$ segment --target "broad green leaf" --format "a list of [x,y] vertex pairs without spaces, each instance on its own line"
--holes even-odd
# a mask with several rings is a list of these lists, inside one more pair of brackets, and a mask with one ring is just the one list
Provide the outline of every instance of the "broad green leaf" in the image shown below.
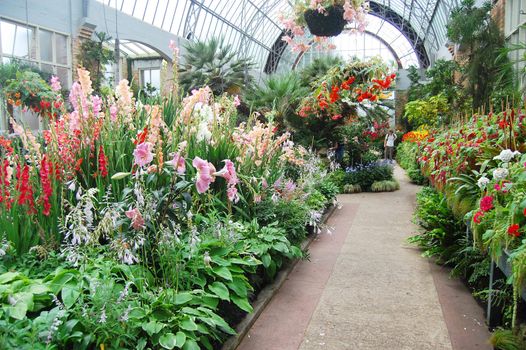
[[253,309],[246,297],[240,297],[236,295],[231,295],[231,300],[241,309],[249,313],[253,311]]
[[0,276],[0,284],[5,284],[14,280],[21,276],[21,273],[17,272],[7,272],[1,275]]
[[197,325],[191,318],[187,317],[180,322],[179,327],[182,329],[190,331],[194,331],[197,330]]
[[231,281],[232,280],[232,276],[230,271],[227,267],[219,266],[213,268],[213,272],[217,275],[223,278],[223,279]]
[[228,282],[225,284],[239,296],[242,297],[246,297],[248,292],[244,281],[238,278],[234,278],[232,282]]
[[268,268],[271,262],[271,256],[268,254],[264,254],[261,258],[263,265],[266,268]]
[[193,297],[190,293],[186,292],[182,292],[184,293],[178,293],[175,298],[175,304],[178,305],[184,304],[188,302],[193,299]]
[[220,299],[224,300],[229,301],[229,292],[227,287],[221,282],[215,281],[217,282],[214,282],[210,285],[208,287],[211,291],[217,295]]
[[163,348],[172,350],[176,345],[177,344],[176,337],[173,333],[166,333],[159,338],[159,343]]
[[155,334],[159,333],[165,326],[165,324],[157,322],[153,320],[143,325],[142,324],[142,329],[147,332],[149,336],[153,336]]
[[188,338],[185,343],[183,347],[183,350],[200,350],[200,348],[196,341],[194,339]]
[[71,284],[69,283],[63,287],[61,292],[61,296],[64,304],[68,309],[72,307],[76,302],[80,295],[80,292],[76,284]]
[[184,344],[186,341],[186,334],[180,331],[178,331],[176,335],[176,346],[180,348],[182,348]]
[[119,180],[124,178],[132,174],[129,172],[117,172],[119,173],[115,173],[111,178],[113,180]]

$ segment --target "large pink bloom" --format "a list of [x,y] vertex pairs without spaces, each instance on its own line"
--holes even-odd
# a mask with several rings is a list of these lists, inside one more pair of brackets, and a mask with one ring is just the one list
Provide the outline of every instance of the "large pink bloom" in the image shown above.
[[131,219],[132,223],[132,227],[136,230],[141,230],[144,228],[145,222],[140,212],[137,208],[136,208],[126,211],[125,214],[126,216]]
[[191,164],[197,169],[197,175],[196,186],[198,193],[202,193],[206,192],[209,188],[211,183],[215,181],[214,173],[216,172],[214,165],[196,156]]
[[227,196],[230,201],[234,203],[236,203],[239,201],[239,197],[237,188],[234,186],[229,186],[227,190]]
[[186,165],[184,157],[181,156],[179,152],[175,154],[173,159],[171,162],[172,166],[176,169],[177,173],[181,175],[185,173],[186,167]]
[[152,144],[148,142],[145,142],[138,145],[137,146],[133,153],[135,160],[135,164],[136,164],[141,167],[145,166],[152,162],[154,156],[152,152],[151,153]]
[[224,160],[225,166],[218,172],[214,175],[223,177],[227,181],[229,185],[234,185],[234,186],[239,182],[235,168],[234,164],[231,160],[227,159],[228,160]]

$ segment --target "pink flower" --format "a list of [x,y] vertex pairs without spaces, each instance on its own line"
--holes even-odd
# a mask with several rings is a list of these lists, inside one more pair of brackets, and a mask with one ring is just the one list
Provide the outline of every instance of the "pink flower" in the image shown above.
[[260,203],[262,199],[262,196],[260,195],[255,195],[254,198],[254,202],[256,203]]
[[91,98],[93,108],[93,112],[96,116],[100,113],[102,105],[102,100],[99,96],[95,95],[92,95]]
[[133,153],[135,160],[134,159],[135,163],[136,164],[140,167],[146,166],[147,165],[152,162],[154,156],[152,152],[151,153],[152,144],[148,142],[143,142],[137,146]]
[[179,50],[177,46],[175,41],[174,40],[170,40],[169,45],[169,47],[172,51],[174,56],[177,57],[179,53]]
[[493,208],[493,197],[489,196],[486,196],[482,198],[480,202],[480,208],[483,212],[487,212]]
[[206,192],[209,188],[210,184],[215,181],[214,173],[216,172],[214,165],[196,156],[191,164],[197,169],[197,175],[196,186],[198,193],[202,193]]
[[237,173],[236,172],[234,163],[230,160],[226,159],[228,160],[224,160],[225,166],[218,172],[214,174],[214,175],[222,177],[231,185],[236,185],[239,181],[237,177]]
[[53,91],[60,91],[62,89],[61,84],[58,77],[53,75],[51,78],[50,83],[51,87]]
[[118,109],[116,105],[114,104],[112,105],[111,105],[109,109],[110,113],[111,121],[115,122],[117,117]]
[[125,214],[126,216],[131,219],[132,223],[132,227],[136,230],[140,230],[144,228],[145,222],[140,212],[137,208],[136,208],[126,211]]
[[233,100],[234,106],[238,107],[241,103],[238,95],[235,95],[234,98],[234,102]]
[[227,196],[230,201],[234,203],[236,203],[239,201],[239,197],[237,188],[234,186],[229,186],[227,190]]
[[174,156],[173,160],[171,161],[171,165],[175,168],[177,173],[181,175],[185,173],[186,167],[185,159],[178,153],[177,152]]

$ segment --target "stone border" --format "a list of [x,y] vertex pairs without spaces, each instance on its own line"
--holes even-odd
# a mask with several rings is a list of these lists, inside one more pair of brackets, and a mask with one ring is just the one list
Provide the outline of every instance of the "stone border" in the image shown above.
[[[250,329],[262,313],[273,297],[281,287],[300,259],[296,259],[288,264],[282,269],[278,273],[274,281],[261,290],[256,299],[253,305],[253,312],[246,315],[242,321],[235,327],[236,334],[227,339],[221,348],[221,350],[235,350],[239,345]],[[326,223],[332,215],[336,209],[336,205],[331,205],[322,217],[321,223]],[[301,248],[303,250],[307,249],[317,236],[317,234],[313,234],[302,243]]]

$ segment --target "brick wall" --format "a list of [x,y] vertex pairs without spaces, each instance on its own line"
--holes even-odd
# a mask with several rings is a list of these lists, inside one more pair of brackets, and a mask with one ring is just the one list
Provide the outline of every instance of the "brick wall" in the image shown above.
[[505,10],[506,0],[498,0],[493,7],[492,11],[491,9],[491,14],[493,18],[496,22],[500,30],[500,31],[504,33],[505,27]]

